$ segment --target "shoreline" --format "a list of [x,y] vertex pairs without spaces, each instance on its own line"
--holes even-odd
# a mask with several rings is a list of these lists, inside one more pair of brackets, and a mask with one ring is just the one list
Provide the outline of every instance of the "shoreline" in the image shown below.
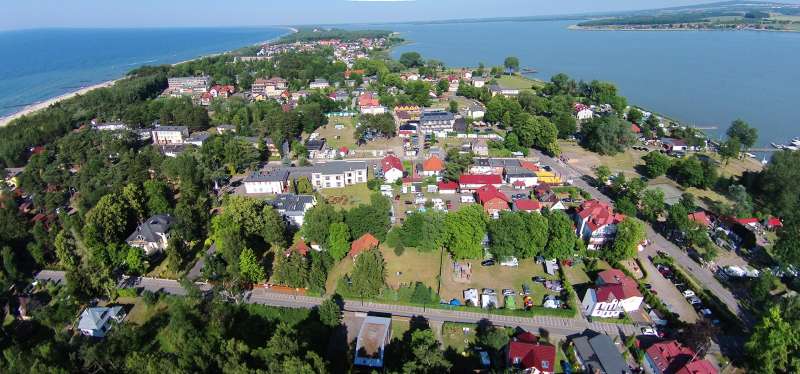
[[[33,114],[41,110],[46,109],[55,104],[79,95],[83,95],[93,90],[101,88],[106,88],[112,86],[118,81],[125,79],[127,72],[121,77],[105,81],[64,93],[60,95],[49,98],[39,102],[28,105],[13,113],[0,117],[0,127],[4,127],[11,123],[12,121],[24,116]],[[208,54],[170,64],[172,66],[174,66],[204,58],[222,55],[233,52],[232,50],[221,52]],[[290,32],[268,40],[255,43],[251,45],[259,45],[272,42],[292,33],[298,32],[297,28],[289,27],[279,27],[287,29]]]
[[747,28],[743,29],[732,29],[710,28],[624,28],[617,26],[580,26],[576,24],[568,25],[567,29],[578,31],[631,31],[654,32],[693,31],[729,31],[733,32],[738,31],[763,32],[774,32],[779,33],[783,32],[788,33],[796,33],[800,31],[794,30],[771,30]]

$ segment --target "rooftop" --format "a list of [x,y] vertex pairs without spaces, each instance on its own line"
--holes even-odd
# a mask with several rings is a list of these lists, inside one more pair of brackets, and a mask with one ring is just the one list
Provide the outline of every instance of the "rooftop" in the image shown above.
[[287,180],[289,175],[289,171],[284,169],[273,169],[269,170],[254,171],[244,179],[244,183],[251,182],[282,182]]

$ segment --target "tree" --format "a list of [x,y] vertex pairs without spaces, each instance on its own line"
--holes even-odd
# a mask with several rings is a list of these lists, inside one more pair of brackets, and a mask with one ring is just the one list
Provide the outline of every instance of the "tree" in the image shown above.
[[123,198],[115,194],[109,194],[102,197],[95,206],[87,213],[83,230],[84,239],[101,243],[115,243],[121,240],[123,236],[128,234],[129,226],[130,211]]
[[473,204],[461,207],[458,211],[447,214],[444,221],[445,245],[456,260],[467,259],[478,259],[483,257],[483,248],[481,244],[486,234],[486,229],[488,218],[485,211],[481,206]]
[[385,284],[385,263],[381,251],[374,249],[362,253],[358,255],[351,277],[352,283],[352,289],[358,296],[370,298],[377,296]]
[[600,165],[595,168],[595,175],[599,183],[605,185],[611,175],[611,171],[610,170],[607,166],[603,165]]
[[796,182],[800,180],[800,168],[796,167],[800,164],[800,152],[792,151],[783,151],[774,153],[769,163],[760,173],[755,176],[751,189],[755,191],[763,202],[771,211],[775,215],[781,217],[787,217],[800,210],[800,183]]
[[509,335],[504,328],[491,325],[479,325],[476,332],[476,341],[478,345],[489,349],[496,354],[502,350],[509,342]]
[[342,320],[342,311],[340,306],[332,297],[326,299],[322,302],[318,308],[318,310],[320,317],[320,321],[325,325],[332,328],[340,325]]
[[313,187],[311,183],[307,177],[300,177],[295,180],[294,184],[295,188],[297,194],[309,194],[313,193]]
[[338,261],[345,257],[350,248],[350,234],[348,226],[344,223],[338,222],[330,225],[327,246],[328,251],[335,261]]
[[68,270],[76,270],[80,264],[80,259],[77,254],[75,242],[71,235],[65,230],[61,230],[57,235],[54,243],[57,257],[61,266]]
[[288,256],[280,255],[276,263],[274,271],[274,277],[277,282],[288,286],[297,288],[306,286],[308,281],[308,272],[305,257],[296,251],[291,251]]
[[753,202],[751,197],[744,186],[737,184],[731,184],[728,188],[728,194],[732,202],[732,205],[730,213],[735,217],[742,218],[746,218],[751,216],[753,212]]
[[646,220],[653,222],[657,221],[658,218],[665,208],[664,197],[664,192],[659,189],[649,189],[644,191],[640,200],[641,210],[642,214]]
[[738,138],[733,138],[733,137],[720,144],[718,152],[724,163],[727,165],[730,159],[734,158],[738,158],[741,151],[741,144]]
[[575,116],[568,112],[559,112],[553,116],[552,120],[558,130],[558,138],[562,139],[566,139],[574,135],[577,131],[577,122]]
[[134,183],[130,183],[124,187],[122,191],[122,196],[124,199],[131,212],[138,222],[142,222],[146,217],[147,211],[144,193],[142,190],[142,186]]
[[454,100],[450,100],[449,105],[449,111],[452,113],[458,113],[459,107],[459,103]]
[[311,266],[308,275],[308,286],[311,291],[320,294],[324,294],[326,290],[326,284],[328,276],[328,273],[333,264],[334,259],[326,252],[311,252]]
[[266,278],[264,269],[260,262],[256,257],[252,249],[248,248],[244,248],[239,256],[239,268],[242,277],[252,283],[256,283],[260,282]]
[[784,219],[782,227],[778,229],[776,243],[773,249],[774,254],[783,266],[792,265],[800,267],[800,224],[797,215],[792,215]]
[[421,251],[426,252],[440,249],[444,245],[445,235],[443,227],[444,215],[443,213],[431,210],[424,212],[416,212],[408,215],[401,228],[399,233],[403,247],[414,247]]
[[327,243],[327,241],[330,225],[338,222],[342,222],[342,215],[334,209],[334,207],[326,203],[322,202],[311,208],[306,214],[304,218],[304,223],[302,227],[302,232],[305,239],[312,242],[323,243]]
[[557,210],[548,213],[549,229],[549,238],[543,254],[544,257],[550,259],[565,259],[571,257],[575,244],[576,238],[574,232],[572,220],[563,211]]
[[527,258],[535,257],[543,252],[548,242],[549,230],[549,224],[547,219],[540,213],[532,212],[534,213],[526,213],[522,214],[524,221],[526,231],[525,234],[525,241],[526,245],[523,248],[522,258]]
[[405,52],[400,56],[399,62],[407,68],[411,68],[420,67],[424,66],[425,62],[421,55],[417,52]]
[[430,329],[419,329],[411,333],[411,339],[409,347],[411,352],[410,359],[405,361],[403,368],[403,373],[441,373],[448,372],[452,365],[444,356],[441,350],[440,344]]
[[637,208],[636,203],[633,202],[629,196],[625,195],[615,200],[615,210],[627,216],[635,216],[637,212]]
[[520,63],[519,59],[518,58],[513,56],[510,56],[505,58],[504,62],[504,66],[508,71],[515,72],[519,69]]
[[689,229],[691,220],[689,220],[688,215],[689,213],[685,206],[681,204],[675,204],[667,207],[667,227],[672,230],[676,232],[685,232]]
[[636,124],[640,124],[643,117],[643,115],[641,111],[637,108],[633,107],[631,107],[628,112],[627,115],[627,120],[631,122]]
[[388,200],[383,196],[377,193],[372,195],[370,205],[366,205],[362,204],[346,212],[345,217],[345,222],[350,229],[352,238],[357,238],[369,232],[381,241],[385,240],[386,235],[391,225],[389,208],[390,209]]
[[514,256],[528,255],[530,247],[526,241],[526,230],[525,223],[522,217],[516,212],[505,211],[500,214],[499,220],[492,220],[489,224],[489,231],[491,242],[490,250],[495,258],[502,260]]
[[285,222],[282,216],[270,205],[265,205],[262,211],[263,227],[260,233],[265,242],[281,248],[285,247],[287,243],[286,241]]
[[610,249],[604,252],[607,258],[611,261],[619,261],[630,258],[635,257],[637,252],[638,245],[646,239],[644,223],[637,219],[632,217],[626,217],[622,222],[617,225],[617,233]]
[[653,151],[642,157],[645,162],[645,168],[648,178],[655,178],[665,174],[669,169],[672,165],[672,160],[669,156],[657,151]]
[[129,247],[124,261],[125,266],[130,274],[137,275],[143,274],[146,270],[146,263],[144,257],[144,252],[139,248],[133,247]]
[[698,359],[702,359],[707,354],[712,342],[712,338],[719,333],[719,328],[713,325],[708,320],[704,319],[696,322],[683,330],[683,333],[680,338],[683,343],[698,354]]
[[594,152],[604,155],[614,155],[623,151],[635,142],[635,137],[632,131],[629,123],[615,116],[594,117],[591,121],[582,125],[581,132],[581,145]]
[[148,215],[165,214],[171,212],[169,197],[169,190],[167,186],[163,181],[153,180],[146,180],[143,185],[147,204]]
[[800,362],[797,358],[800,354],[800,342],[797,337],[798,332],[796,327],[792,326],[791,321],[784,320],[784,314],[781,307],[773,306],[764,315],[754,329],[752,334],[745,345],[745,349],[752,363],[754,371],[763,373],[790,372],[800,372]]
[[738,119],[733,121],[726,134],[730,139],[736,139],[745,149],[753,147],[758,138],[757,128],[750,127],[748,123],[740,119]]

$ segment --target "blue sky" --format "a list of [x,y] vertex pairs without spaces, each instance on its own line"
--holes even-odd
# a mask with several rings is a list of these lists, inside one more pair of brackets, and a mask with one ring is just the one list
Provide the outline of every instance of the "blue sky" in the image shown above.
[[[176,27],[199,26],[239,26],[379,22],[513,16],[551,15],[653,8],[703,3],[711,0],[431,0],[75,0],[6,0],[2,6],[3,15],[0,19],[0,30],[52,27]],[[787,0],[795,4],[800,0]]]

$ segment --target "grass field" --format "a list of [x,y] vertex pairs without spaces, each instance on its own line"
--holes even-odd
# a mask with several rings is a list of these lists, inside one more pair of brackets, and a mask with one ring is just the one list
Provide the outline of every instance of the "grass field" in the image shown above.
[[370,201],[370,197],[374,191],[369,190],[366,183],[361,183],[341,188],[331,188],[321,189],[320,192],[330,203],[340,208],[344,208],[348,209],[359,205],[360,204],[369,204]]
[[442,326],[442,330],[441,335],[444,348],[451,348],[460,354],[464,355],[469,347],[476,341],[475,331],[477,326],[476,324],[445,322]]
[[[321,127],[316,131],[319,135],[321,137],[326,139],[326,143],[332,148],[337,149],[344,146],[352,149],[356,147],[354,136],[355,124],[355,117],[331,117],[327,125]],[[343,129],[336,129],[337,124],[345,125]]]
[[163,301],[158,301],[155,305],[151,306],[146,305],[142,299],[138,297],[134,298],[125,297],[121,297],[116,300],[117,303],[127,305],[134,305],[128,312],[126,319],[126,321],[140,325],[142,325],[151,319],[156,314],[167,309],[167,304]]
[[524,76],[518,75],[504,75],[497,79],[499,85],[503,87],[510,88],[521,89],[519,90],[528,89],[536,89],[540,88],[544,86],[543,82],[531,79]]
[[639,175],[636,171],[636,166],[644,164],[641,158],[646,153],[630,149],[612,156],[602,155],[592,152],[583,148],[574,142],[562,141],[558,142],[564,156],[568,158],[569,165],[584,174],[594,176],[594,167],[601,165],[606,165],[612,172],[612,174],[616,174],[620,171],[630,176]]
[[393,250],[382,246],[381,251],[386,262],[386,282],[388,286],[397,289],[402,284],[408,284],[419,281],[424,283],[435,291],[437,287],[437,280],[440,258],[440,251],[428,252],[420,252],[415,249],[411,249],[407,248],[401,256],[397,256]]

